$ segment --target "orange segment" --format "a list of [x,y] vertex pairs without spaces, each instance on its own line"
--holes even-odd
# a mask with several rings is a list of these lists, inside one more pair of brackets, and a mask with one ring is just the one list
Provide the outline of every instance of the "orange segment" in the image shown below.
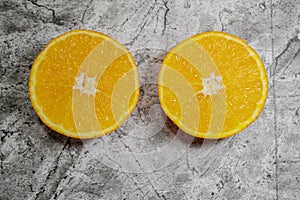
[[197,131],[200,132],[208,132],[210,125],[211,120],[210,118],[212,111],[212,109],[211,98],[202,94],[197,94],[199,110],[200,110],[200,119],[199,126]]
[[[139,93],[139,80],[137,68],[131,55],[125,47],[111,38],[101,33],[84,30],[74,30],[66,33],[52,40],[38,56],[35,61],[32,67],[30,76],[29,89],[32,105],[39,116],[46,125],[58,132],[67,136],[78,138],[92,138],[101,136],[110,132],[120,126],[133,110],[137,102]],[[121,95],[114,97],[113,94],[115,90],[122,91]],[[122,112],[114,113],[113,109],[117,110],[122,108]]]
[[[253,122],[259,115],[263,108],[267,95],[267,77],[263,63],[257,54],[246,42],[239,38],[226,33],[216,32],[206,32],[194,36],[180,43],[169,52],[165,58],[159,76],[159,97],[163,109],[171,120],[183,130],[189,134],[202,138],[210,138],[214,139],[227,137],[239,132]],[[193,98],[196,102],[197,108],[192,105],[185,105],[178,101],[179,108],[175,108],[177,112],[173,112],[174,106],[170,102],[175,96],[179,99],[188,99],[192,97],[183,95],[182,90],[187,89],[182,87],[182,85],[189,85],[193,92]],[[178,77],[182,76],[184,79],[173,80],[177,77],[171,76],[167,76],[165,72],[172,68],[178,73]],[[199,124],[197,128],[184,123],[184,117],[182,113],[187,113],[188,119],[199,122],[190,122],[190,124]],[[177,82],[178,86],[174,87],[173,82]],[[172,95],[168,90],[172,87]]]
[[[180,118],[181,120],[181,109],[180,104],[177,97],[173,91],[166,87],[165,86],[162,90],[164,91],[163,95],[167,96],[169,98],[165,98],[165,104],[168,105],[168,110],[172,116],[177,116],[179,120]],[[163,87],[162,85],[161,89]]]

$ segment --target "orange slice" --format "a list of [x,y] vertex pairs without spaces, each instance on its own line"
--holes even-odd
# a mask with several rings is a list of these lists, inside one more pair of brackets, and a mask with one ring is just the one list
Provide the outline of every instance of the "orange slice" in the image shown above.
[[172,49],[165,57],[159,76],[158,82],[159,96],[162,107],[168,117],[180,128],[187,133],[196,137],[214,139],[227,137],[236,134],[248,126],[258,117],[262,110],[267,97],[267,77],[263,62],[255,51],[243,40],[235,36],[220,32],[206,32],[194,36],[182,42]]
[[54,130],[66,136],[77,138],[92,138],[104,135],[118,128],[133,110],[138,100],[139,92],[139,80],[137,67],[130,53],[124,46],[113,39],[101,33],[84,30],[75,30],[66,33],[52,40],[46,47],[37,57],[32,66],[30,75],[29,88],[30,97],[33,107],[38,115],[45,124]]

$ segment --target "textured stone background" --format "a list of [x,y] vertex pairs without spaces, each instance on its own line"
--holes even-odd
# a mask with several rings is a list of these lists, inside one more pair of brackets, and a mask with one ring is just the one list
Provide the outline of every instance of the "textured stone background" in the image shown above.
[[[41,0],[0,0],[0,36],[1,80],[0,84],[1,108],[0,116],[1,152],[0,199],[170,199],[300,199],[300,24],[300,0],[294,0],[230,0],[226,1],[208,0],[156,1],[94,0],[85,1]],[[109,135],[96,140],[82,141],[64,137],[47,128],[39,119],[31,107],[27,88],[30,69],[34,59],[47,42],[53,38],[69,30],[80,28],[100,31],[113,37],[128,47],[133,54],[138,65],[142,83],[140,102],[132,115],[121,128]],[[209,30],[227,31],[243,38],[258,51],[265,63],[269,78],[269,96],[265,107],[259,119],[240,134],[220,141],[194,140],[188,136],[177,132],[177,128],[169,121],[161,123],[165,118],[159,107],[155,83],[161,62],[166,52],[178,42],[199,32]]]

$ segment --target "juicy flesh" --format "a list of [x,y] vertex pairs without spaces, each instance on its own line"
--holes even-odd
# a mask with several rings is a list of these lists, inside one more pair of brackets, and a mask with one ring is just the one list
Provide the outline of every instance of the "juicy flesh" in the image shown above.
[[[129,53],[124,47],[117,47],[115,44],[104,41],[102,37],[93,37],[87,34],[75,34],[63,40],[58,41],[47,49],[37,68],[34,83],[34,94],[37,103],[48,120],[54,124],[63,127],[64,130],[75,133],[79,132],[86,133],[94,131],[100,132],[107,129],[114,129],[124,118],[129,112],[136,102],[138,91],[136,88],[138,83],[136,76],[137,73]],[[119,83],[119,86],[117,89],[120,95],[113,95],[116,86],[122,77],[126,77],[126,81],[121,83],[126,85],[126,92]],[[122,111],[121,113],[117,113],[112,110],[113,106]],[[102,67],[102,74],[97,74],[99,67]],[[113,58],[110,62],[105,58]],[[100,52],[95,52],[97,47]],[[113,56],[104,55],[105,53],[110,55],[113,54]],[[124,95],[128,95],[127,99]]]
[[[208,54],[207,55],[198,53],[197,56],[204,57],[208,55],[215,65],[217,75],[213,74],[209,78],[208,76],[198,72],[207,68],[207,64],[203,62],[202,66],[195,66],[195,62],[184,56],[183,48],[179,47],[172,52],[168,54],[163,63],[163,70],[161,71],[160,88],[161,99],[163,99],[163,105],[169,114],[173,121],[179,125],[182,120],[182,111],[183,107],[180,104],[176,95],[176,91],[171,91],[165,83],[168,77],[163,74],[170,68],[176,70],[191,86],[196,96],[200,112],[200,118],[199,125],[195,132],[207,133],[211,130],[210,125],[212,122],[212,116],[215,111],[215,116],[218,116],[218,110],[213,110],[213,102],[216,109],[224,100],[224,109],[225,113],[223,121],[221,119],[219,124],[223,123],[222,128],[218,130],[224,132],[228,132],[238,128],[240,124],[247,122],[251,118],[257,107],[257,104],[261,102],[263,98],[262,96],[263,84],[261,78],[261,73],[256,60],[242,44],[224,37],[216,36],[211,36],[198,39],[196,37],[192,39]],[[225,95],[223,100],[216,102],[215,95],[222,92],[222,87]],[[193,55],[193,50],[189,52]],[[197,64],[202,65],[199,61]],[[213,76],[218,78],[210,78]]]

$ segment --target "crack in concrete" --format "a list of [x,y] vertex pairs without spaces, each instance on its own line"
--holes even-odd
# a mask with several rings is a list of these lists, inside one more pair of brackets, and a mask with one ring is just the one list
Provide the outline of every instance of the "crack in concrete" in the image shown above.
[[185,4],[184,2],[184,8],[189,9],[187,8],[191,8],[191,2],[189,0],[186,0]]
[[158,10],[156,14],[156,20],[154,32],[156,33],[157,27],[158,29],[159,19],[159,14],[160,10]]
[[[71,154],[70,153],[71,161],[72,161],[69,167],[69,169],[66,169],[63,177],[59,179],[55,187],[55,189],[53,189],[53,191],[51,195],[52,195],[54,199],[56,199],[58,195],[58,192],[61,192],[59,191],[58,190],[59,185],[61,184],[63,180],[66,180],[68,176],[67,177],[67,173],[72,166],[74,165],[75,161],[79,158],[79,154],[75,157],[77,158],[74,158],[75,156]],[[70,143],[68,146],[68,150],[71,146],[71,145]]]
[[216,158],[212,160],[212,161],[204,171],[200,174],[199,179],[203,177],[212,165],[217,159],[217,156]]
[[[3,164],[4,159],[5,161],[5,156],[2,152],[2,148],[0,148],[0,171],[2,175],[4,174],[3,169],[4,169]],[[1,143],[2,145],[2,142]]]
[[[273,72],[272,76],[274,76],[282,70],[282,71],[279,76],[285,72],[293,61],[294,61],[297,56],[300,52],[300,48],[299,48],[298,44],[300,41],[298,38],[298,36],[295,36],[289,40],[286,46],[282,52],[276,57],[275,58],[275,67],[276,67]],[[285,60],[289,60],[288,61],[286,64],[279,67],[279,63],[282,58]],[[296,50],[294,49],[297,49],[296,51],[293,55],[292,58],[290,52],[292,52]],[[297,48],[298,46],[298,49]]]
[[222,19],[222,12],[223,11],[219,12],[218,17],[219,15],[219,19],[221,26],[221,30],[223,33],[224,29],[224,25]]
[[289,59],[289,60],[282,72],[279,76],[285,73],[288,68],[289,68],[291,64],[296,58],[300,52],[300,48],[299,48],[296,53],[295,53],[291,59]]
[[[56,15],[56,11],[55,10],[44,5],[38,4],[37,1],[31,0],[25,0],[27,1],[34,5],[38,7],[43,8],[51,12],[52,16],[52,21],[49,23],[52,23],[56,25],[61,26],[63,25],[63,23],[59,21]],[[42,19],[43,23],[46,23],[43,21]],[[27,9],[26,6],[25,8]]]
[[90,6],[93,2],[95,0],[90,0],[90,1],[87,5],[84,11],[80,21],[82,25],[83,23],[84,25],[84,21],[86,13]]
[[[57,199],[58,197],[58,196],[62,190],[57,191],[59,190],[57,190],[59,186],[60,183],[68,177],[66,176],[64,176],[63,179],[62,178],[58,185],[54,193],[50,199]],[[71,177],[66,184],[66,185],[70,183],[73,179],[73,177]]]
[[155,34],[158,29],[157,26],[158,28],[159,16],[160,11],[164,10],[164,8],[160,7],[159,7],[157,11],[155,13],[151,18],[152,19],[150,19],[148,24],[154,20],[155,19],[156,19],[155,23],[156,23],[154,30],[154,32]]
[[130,178],[132,182],[133,182],[136,187],[136,190],[140,191],[143,196],[145,197],[146,195],[142,189],[141,188],[143,187],[139,187],[137,182],[132,178],[125,172],[120,164],[114,160],[109,157],[110,156],[104,155],[107,159],[114,163],[120,168],[117,169],[119,169],[118,171],[122,173],[120,174],[123,174],[129,178]]
[[[39,189],[37,193],[35,195],[34,200],[38,199],[40,196],[40,195],[44,194],[45,190],[49,180],[51,180],[51,176],[55,173],[58,168],[59,162],[62,155],[65,149],[70,147],[70,143],[71,139],[69,138],[68,138],[62,149],[57,157],[54,162],[54,166],[52,168],[48,173],[44,182],[45,182]],[[55,187],[53,194],[57,189],[58,185],[60,181],[60,179],[57,184],[56,183],[54,189]]]
[[[144,198],[146,195],[142,189],[142,187],[143,187],[145,186],[139,187],[140,183],[139,185],[132,177],[128,175],[129,174],[125,172],[120,164],[114,160],[109,157],[108,155],[104,154],[102,155],[104,156],[110,161],[116,164],[118,167],[117,171],[129,178],[134,184],[136,188],[134,189],[139,191],[140,191],[140,192],[143,196]],[[55,191],[55,193],[53,197],[54,197],[55,200],[57,196],[58,196],[61,191],[61,190],[59,191]],[[70,181],[69,179],[68,183],[66,183],[67,185]],[[126,145],[128,150],[129,147]],[[73,177],[69,178],[72,179],[73,179]],[[102,137],[101,139],[103,140]],[[112,166],[111,168],[113,169]]]
[[[165,196],[164,195],[159,193],[157,189],[155,187],[147,173],[145,172],[144,174],[148,180],[152,189],[153,189],[155,193],[159,199],[167,200]],[[124,146],[127,150],[128,149],[129,152],[132,153],[132,154],[140,169],[143,171],[143,169],[138,159],[134,156],[133,152],[130,147],[121,140],[121,142]]]
[[164,20],[163,26],[162,35],[164,35],[166,29],[167,23],[167,17],[168,13],[170,10],[170,9],[167,4],[169,2],[167,1],[163,1],[163,3],[166,9],[164,14],[164,18],[163,22]]
[[142,20],[140,20],[145,22],[141,24],[143,25],[139,24],[137,29],[139,29],[138,34],[135,36],[133,38],[130,42],[124,44],[127,45],[132,46],[136,40],[137,40],[144,28],[147,24],[148,23],[149,23],[147,19],[148,19],[152,10],[154,10],[155,6],[156,4],[157,6],[157,0],[155,0],[154,4],[151,6],[150,7],[146,14],[144,16]]
[[293,95],[287,95],[285,96],[281,95],[277,96],[277,99],[290,98],[295,98],[300,97],[300,95],[295,95],[297,94]]
[[129,19],[133,19],[132,18],[144,4],[145,3],[141,3],[138,7],[139,8],[136,8],[134,12],[130,17],[126,18],[127,19],[123,21],[120,26],[120,30],[129,20]]
[[[273,26],[274,28],[273,19],[273,4],[272,0],[271,1],[270,11],[271,23],[271,38],[272,56],[272,60],[274,64],[273,74],[272,72],[270,78],[272,77],[273,79],[273,92],[274,110],[274,115],[273,113],[274,121],[274,134],[275,150],[274,154],[275,172],[275,198],[278,199],[279,188],[278,187],[278,148],[277,123],[277,119],[276,112],[277,114],[276,100],[277,96],[276,96],[275,77],[276,69],[277,65],[277,61],[276,60],[280,57],[275,58],[274,53],[274,33]],[[285,49],[284,51],[286,51]],[[275,64],[274,62],[275,60]]]
[[278,164],[296,164],[300,163],[300,160],[282,160],[284,161],[279,161]]
[[196,174],[200,174],[200,173],[195,167],[191,167],[190,163],[189,154],[188,156],[189,152],[189,148],[186,149],[186,154],[185,159],[186,157],[186,163],[188,168],[192,173],[193,177],[195,177],[195,172]]
[[[1,134],[1,143],[4,143],[6,138],[13,135],[15,133],[20,132],[20,130],[18,128],[14,127],[17,122],[21,120],[20,118],[16,120],[8,126],[8,130],[5,129],[3,129],[0,131],[4,134]],[[10,129],[12,128],[10,127],[16,128],[16,130],[9,130]]]
[[[274,160],[275,168],[275,196],[277,200],[279,197],[278,175],[278,166],[279,162],[278,157],[278,137],[277,133],[278,129],[277,120],[277,99],[279,98],[276,93],[276,77],[281,75],[285,73],[286,70],[290,67],[292,62],[296,59],[297,55],[300,53],[299,42],[300,41],[297,35],[290,39],[288,41],[287,45],[279,55],[275,57],[274,48],[274,35],[273,26],[274,28],[273,19],[273,5],[272,0],[271,1],[271,24],[272,46],[272,59],[274,64],[273,65],[273,72],[271,69],[270,75],[271,73],[270,78],[272,77],[273,82],[273,86],[270,87],[270,89],[273,89],[274,112],[274,121],[275,143],[275,162]],[[279,62],[282,60],[282,63]]]
[[233,176],[235,176],[237,167],[240,161],[241,157],[240,151],[239,154],[237,161],[235,165],[234,172]]
[[299,106],[296,110],[295,114],[298,118],[300,114],[300,108]]

